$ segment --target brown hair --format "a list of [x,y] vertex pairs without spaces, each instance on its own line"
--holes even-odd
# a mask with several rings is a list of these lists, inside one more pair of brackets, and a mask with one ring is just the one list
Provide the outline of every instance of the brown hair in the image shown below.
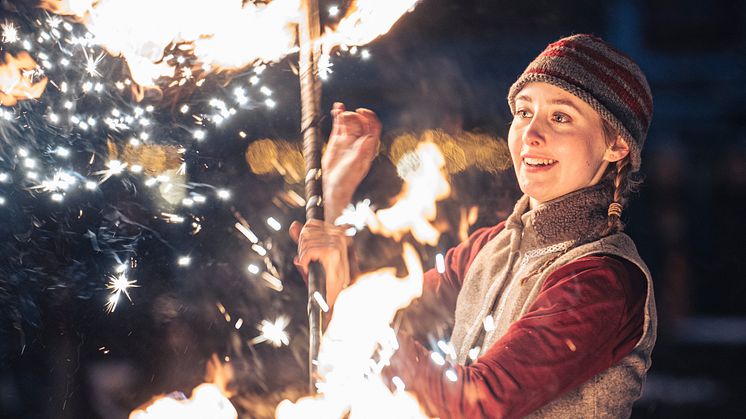
[[[609,165],[605,178],[612,179],[613,189],[612,203],[609,208],[608,221],[608,225],[604,233],[604,236],[620,232],[624,230],[624,225],[621,219],[621,210],[625,205],[630,195],[638,190],[641,182],[637,172],[632,172],[631,158],[629,154],[622,159],[614,163]],[[603,128],[605,139],[607,146],[613,146],[621,137],[615,128],[604,119],[603,122]]]

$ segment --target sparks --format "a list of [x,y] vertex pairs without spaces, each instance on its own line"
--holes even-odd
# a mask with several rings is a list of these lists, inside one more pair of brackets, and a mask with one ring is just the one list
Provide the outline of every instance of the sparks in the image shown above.
[[289,345],[289,335],[284,330],[289,323],[289,318],[286,316],[281,316],[276,319],[274,323],[264,319],[257,327],[261,333],[260,335],[251,340],[251,344],[255,344],[267,342],[278,348],[284,345]]
[[280,223],[273,217],[269,217],[267,220],[267,224],[276,231],[280,231],[280,230],[282,227]]
[[101,175],[100,183],[104,182],[114,175],[118,175],[122,173],[128,165],[128,163],[124,163],[118,160],[111,160],[106,163],[107,169],[93,173],[97,175]]
[[327,55],[322,55],[319,59],[318,65],[318,69],[319,77],[323,80],[327,80],[329,76],[333,73],[332,66],[333,68],[333,63],[331,62],[331,58]]
[[89,56],[85,49],[83,51],[86,59],[85,70],[91,77],[101,77],[102,74],[98,71],[98,66],[103,59],[106,53],[102,52],[96,57]]
[[62,18],[56,15],[52,15],[48,17],[46,21],[48,25],[52,28],[58,28],[63,22]]
[[31,189],[41,189],[47,192],[59,192],[66,191],[72,186],[76,183],[76,179],[71,175],[61,170],[58,170],[51,179],[44,180],[39,186],[32,187]]
[[437,254],[436,255],[436,267],[438,272],[440,273],[444,273],[445,271],[445,263],[443,254],[439,253]]
[[126,272],[120,272],[117,276],[110,275],[106,288],[110,290],[111,294],[109,297],[105,306],[108,313],[110,313],[115,310],[121,294],[124,294],[131,303],[132,301],[131,297],[127,289],[140,286],[136,284],[137,280],[129,280],[126,275]]
[[16,43],[19,39],[18,33],[18,29],[10,20],[0,24],[0,29],[2,29],[2,43]]

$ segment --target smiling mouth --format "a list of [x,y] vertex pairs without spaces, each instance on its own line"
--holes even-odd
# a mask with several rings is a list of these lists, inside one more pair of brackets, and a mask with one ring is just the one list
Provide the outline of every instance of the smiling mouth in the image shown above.
[[530,167],[546,167],[551,166],[557,163],[557,160],[548,159],[544,159],[525,157],[523,159],[523,163]]

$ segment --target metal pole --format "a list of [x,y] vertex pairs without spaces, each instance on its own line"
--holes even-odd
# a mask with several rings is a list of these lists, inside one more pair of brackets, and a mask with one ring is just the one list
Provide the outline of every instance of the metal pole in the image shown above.
[[[306,172],[305,184],[306,204],[306,219],[323,219],[321,168],[321,141],[318,123],[320,116],[320,82],[318,76],[318,62],[321,50],[317,44],[320,34],[318,0],[301,0],[301,17],[299,27],[299,68],[301,103],[301,131],[303,135],[303,150]],[[312,393],[316,391],[317,361],[322,333],[322,311],[314,296],[316,293],[325,298],[325,279],[323,270],[318,263],[312,263],[309,268],[308,287],[309,347],[309,386]]]

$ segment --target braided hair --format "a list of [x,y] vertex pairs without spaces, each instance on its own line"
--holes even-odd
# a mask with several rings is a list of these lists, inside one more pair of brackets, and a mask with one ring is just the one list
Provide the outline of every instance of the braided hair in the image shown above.
[[[613,191],[612,202],[609,207],[608,214],[608,224],[606,229],[603,234],[605,236],[623,231],[624,225],[621,219],[622,211],[630,195],[638,190],[641,182],[638,177],[638,172],[632,172],[631,158],[629,154],[622,159],[608,166],[606,177],[613,178]],[[608,146],[613,146],[620,137],[616,130],[604,119],[603,126],[605,139]]]

